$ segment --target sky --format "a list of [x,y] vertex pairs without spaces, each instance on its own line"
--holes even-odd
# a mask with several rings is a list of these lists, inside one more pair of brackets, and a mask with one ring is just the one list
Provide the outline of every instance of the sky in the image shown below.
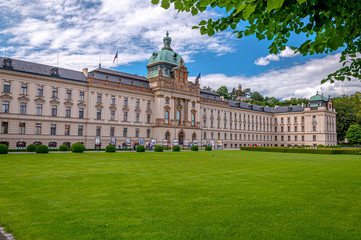
[[[162,40],[168,30],[172,41],[172,49],[183,57],[189,72],[189,80],[194,81],[196,75],[201,74],[200,85],[216,89],[224,85],[231,89],[241,84],[243,88],[250,88],[261,93],[265,96],[287,99],[294,97],[309,98],[318,91],[326,96],[339,96],[345,94],[352,94],[356,91],[360,91],[360,81],[342,82],[321,84],[321,80],[342,66],[339,62],[340,51],[329,54],[306,56],[297,55],[289,48],[276,55],[270,55],[268,51],[269,41],[265,40],[259,41],[252,36],[240,40],[230,31],[219,32],[210,38],[191,28],[203,19],[218,18],[225,12],[221,9],[210,9],[193,17],[190,13],[178,13],[172,6],[167,10],[151,4],[151,0],[90,0],[86,1],[70,0],[9,0],[0,2],[0,55],[22,60],[62,67],[80,71],[84,68],[95,69],[100,63],[103,68],[115,68],[113,61],[116,50],[118,49],[118,71],[142,75],[146,75],[146,65],[152,53],[160,50],[164,44]],[[306,40],[306,36],[291,35],[289,46],[301,43]],[[240,25],[239,30],[245,26]]]

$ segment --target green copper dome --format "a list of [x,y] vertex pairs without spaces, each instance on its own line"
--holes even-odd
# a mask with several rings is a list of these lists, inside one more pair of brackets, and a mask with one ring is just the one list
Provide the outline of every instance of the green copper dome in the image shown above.
[[156,52],[153,53],[149,60],[147,65],[148,71],[147,78],[155,77],[158,76],[159,69],[162,69],[163,73],[163,75],[167,77],[171,77],[169,72],[170,68],[175,67],[181,64],[181,60],[183,65],[184,65],[184,61],[180,55],[173,51],[173,50],[170,45],[172,40],[169,36],[169,35],[168,31],[163,39],[164,46],[163,47],[160,51]]
[[327,101],[328,99],[327,98],[323,96],[318,94],[317,92],[316,95],[312,96],[310,99],[310,101]]

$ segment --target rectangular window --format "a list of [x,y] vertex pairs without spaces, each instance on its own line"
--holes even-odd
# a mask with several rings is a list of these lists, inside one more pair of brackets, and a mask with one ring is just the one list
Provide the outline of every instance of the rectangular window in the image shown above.
[[101,103],[102,101],[102,94],[98,93],[97,96],[97,103]]
[[296,133],[298,129],[297,126],[294,126],[294,130]]
[[226,122],[224,122],[224,129],[226,129]]
[[275,137],[275,141],[279,140],[278,139],[276,135]]
[[35,133],[36,135],[40,135],[41,133],[41,127],[42,127],[41,123],[36,123],[35,126]]
[[297,117],[294,117],[294,121],[296,124],[298,120]]
[[71,116],[71,107],[66,107],[66,116],[64,117],[70,118]]
[[139,128],[136,128],[135,131],[135,137],[139,137]]
[[127,137],[127,128],[124,128],[123,131],[123,137]]
[[316,116],[312,116],[314,117],[312,118],[314,123],[316,122]]
[[5,93],[10,93],[10,89],[11,83],[9,82],[4,82],[4,89],[3,89]]
[[128,116],[128,112],[124,112],[123,115],[123,121],[125,121],[126,123]]
[[25,123],[19,123],[19,134],[25,134]]
[[58,106],[54,105],[52,107],[52,113],[51,111],[52,116],[57,116],[57,107]]
[[114,137],[115,133],[115,127],[110,127],[110,137]]
[[277,132],[277,127],[275,127],[275,132]]
[[150,117],[151,117],[149,113],[147,116],[147,123],[150,123]]
[[215,138],[214,137],[214,133],[212,131],[211,133],[211,139]]
[[136,113],[136,122],[139,122],[139,113]]
[[298,137],[296,136],[294,136],[295,141],[298,141]]
[[203,122],[203,127],[206,127],[206,119],[204,119]]
[[290,122],[290,117],[287,117],[287,122],[290,123],[291,121]]
[[138,99],[136,99],[136,108],[139,108],[140,106],[140,100]]
[[218,133],[218,139],[220,139],[220,133]]
[[124,97],[124,106],[128,106],[128,98],[126,97]]
[[2,112],[3,113],[9,113],[9,101],[3,101]]
[[165,124],[168,124],[169,122],[169,111],[166,111],[165,114]]
[[27,89],[28,85],[26,84],[21,84],[21,93],[22,95],[26,95],[27,93]]
[[80,119],[84,118],[84,108],[79,108],[79,118],[82,118]]
[[150,138],[151,129],[147,129],[147,138]]
[[52,91],[52,98],[58,98],[58,88],[53,88]]
[[65,135],[70,135],[70,125],[65,125]]
[[281,128],[281,132],[284,132],[284,128],[282,126]]
[[288,137],[288,141],[291,141],[291,137],[289,135]]
[[292,131],[289,129],[291,129],[289,125],[288,128],[288,132]]
[[100,136],[101,134],[101,127],[99,126],[97,126],[96,131],[96,136]]
[[115,105],[115,96],[113,94],[111,97],[111,105]]
[[41,96],[42,98],[43,94],[43,86],[38,86],[37,89],[37,96]]
[[84,101],[84,92],[81,91],[80,94],[79,99],[80,101]]
[[147,109],[150,109],[151,107],[151,102],[149,101],[147,101]]
[[302,132],[306,131],[305,130],[304,126],[302,126]]
[[281,141],[284,141],[284,136],[281,136]]
[[304,136],[302,134],[302,141],[304,141]]
[[115,120],[115,111],[111,111],[110,121],[111,120]]
[[20,114],[26,114],[26,103],[25,102],[21,102],[20,105]]
[[42,115],[42,104],[37,104],[36,109],[36,115]]
[[316,135],[313,135],[313,141],[316,141]]
[[78,126],[78,136],[83,136],[83,126]]
[[7,134],[8,132],[8,122],[2,122],[1,129],[1,133],[3,134]]
[[212,119],[211,121],[211,128],[213,128],[213,125],[214,121]]
[[313,131],[316,131],[316,125],[313,125]]
[[68,89],[66,91],[66,98],[67,100],[71,100],[72,92],[72,90]]
[[101,111],[99,108],[97,111],[97,119],[100,120],[101,118]]
[[284,118],[282,116],[281,121],[281,123],[284,123]]
[[56,124],[51,124],[51,135],[56,135]]
[[224,139],[227,139],[227,133],[224,133]]

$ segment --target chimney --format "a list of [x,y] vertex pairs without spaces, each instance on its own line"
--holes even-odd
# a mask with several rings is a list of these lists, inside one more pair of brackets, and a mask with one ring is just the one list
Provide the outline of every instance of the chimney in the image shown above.
[[83,73],[85,77],[88,77],[88,68],[83,68]]

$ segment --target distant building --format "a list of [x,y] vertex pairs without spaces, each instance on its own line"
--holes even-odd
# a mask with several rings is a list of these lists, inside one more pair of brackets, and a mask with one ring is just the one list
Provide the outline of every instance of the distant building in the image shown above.
[[254,145],[268,146],[311,145],[319,144],[336,145],[336,113],[330,100],[318,94],[310,98],[310,104],[305,106],[301,105],[272,108],[260,106],[229,100],[222,100],[219,95],[207,90],[201,89],[199,83],[188,82],[188,72],[182,57],[171,49],[171,38],[167,35],[164,39],[164,46],[160,51],[152,53],[147,66],[147,77],[101,68],[90,71],[85,67],[82,72],[8,58],[0,57],[0,101],[1,107],[0,120],[1,124],[0,143],[6,144],[12,149],[21,149],[32,143],[46,145],[52,148],[57,148],[62,144],[70,145],[79,141],[89,148],[94,148],[96,142],[103,147],[111,143],[125,147],[128,142],[139,144],[150,142],[160,144],[167,139],[169,146],[175,138],[181,145],[188,143],[199,144],[214,144],[221,143],[224,148]]

